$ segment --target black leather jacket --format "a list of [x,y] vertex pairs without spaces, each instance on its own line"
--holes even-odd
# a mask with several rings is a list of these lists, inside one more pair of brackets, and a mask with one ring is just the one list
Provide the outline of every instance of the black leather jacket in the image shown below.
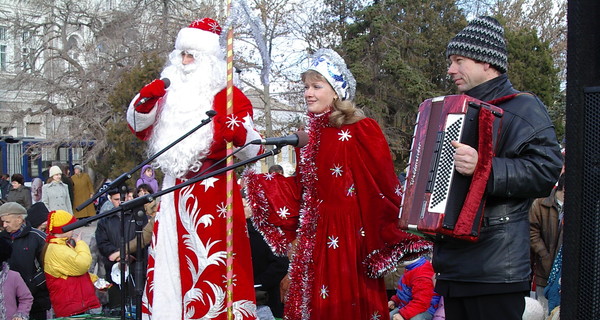
[[[528,212],[534,198],[545,197],[549,195],[560,174],[562,163],[559,144],[545,106],[538,98],[530,94],[521,94],[497,105],[504,110],[504,114],[492,164],[492,171],[486,192],[487,199],[484,211],[484,223],[481,229],[479,241],[475,243],[456,240],[444,240],[437,243],[434,248],[433,264],[440,280],[446,280],[455,282],[489,284],[520,284],[520,289],[528,283],[530,275],[530,246]],[[465,94],[484,101],[489,101],[516,93],[505,73],[470,90]],[[504,286],[504,292],[511,286]]]

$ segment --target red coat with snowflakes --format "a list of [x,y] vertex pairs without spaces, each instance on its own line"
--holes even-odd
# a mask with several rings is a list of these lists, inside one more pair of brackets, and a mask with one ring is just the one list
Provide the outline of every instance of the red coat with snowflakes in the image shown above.
[[366,118],[356,123],[337,128],[329,125],[327,115],[319,117],[312,116],[309,123],[309,144],[301,150],[301,157],[297,176],[288,178],[284,181],[271,175],[249,174],[248,191],[253,207],[255,224],[278,254],[285,254],[291,239],[299,240],[292,259],[289,275],[291,282],[285,306],[285,319],[389,319],[385,286],[381,275],[402,260],[413,258],[421,252],[431,249],[431,244],[415,236],[400,231],[397,226],[401,189],[394,170],[389,148],[379,126],[374,120]]
[[[228,227],[226,218],[228,189],[227,184],[227,172],[177,190],[162,196],[149,253],[147,281],[143,304],[144,319],[227,319],[227,294],[226,239]],[[233,222],[232,236],[233,254],[233,314],[236,319],[255,319],[256,311],[250,250],[248,235],[239,185],[234,174],[230,194],[232,198]],[[203,163],[208,164],[225,157],[227,143],[232,142],[235,147],[240,147],[248,141],[261,137],[256,131],[251,130],[252,106],[246,96],[238,89],[234,88],[233,114],[227,115],[226,105],[226,90],[219,91],[214,98],[213,109],[218,113],[213,119],[213,142]],[[133,110],[137,96],[130,105],[128,120],[130,127],[139,138],[146,139],[152,135],[153,121],[160,113],[161,100],[148,112],[140,113]],[[185,181],[166,174],[162,189],[166,189]],[[260,147],[254,147],[236,155],[254,156],[259,152]],[[137,124],[131,120],[138,115]],[[203,119],[203,115],[198,117],[198,123]]]

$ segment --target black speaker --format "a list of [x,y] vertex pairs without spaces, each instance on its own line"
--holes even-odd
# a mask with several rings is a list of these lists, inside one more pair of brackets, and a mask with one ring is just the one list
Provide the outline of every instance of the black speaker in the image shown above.
[[567,93],[565,208],[565,224],[564,228],[561,306],[561,319],[600,319],[600,0],[568,0]]

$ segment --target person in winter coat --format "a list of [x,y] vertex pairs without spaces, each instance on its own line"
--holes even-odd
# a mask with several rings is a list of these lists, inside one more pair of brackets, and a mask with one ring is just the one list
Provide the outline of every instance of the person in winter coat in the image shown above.
[[10,242],[12,245],[13,252],[8,262],[12,270],[19,272],[33,296],[33,304],[29,316],[30,320],[47,320],[47,311],[51,306],[42,263],[41,261],[43,249],[45,245],[45,240],[46,234],[39,230],[33,228],[26,222],[27,212],[24,207],[17,203],[13,202],[8,202],[0,206],[0,217],[4,231],[0,232],[0,237]]
[[32,202],[31,189],[24,185],[24,178],[22,174],[12,174],[11,179],[12,188],[9,192],[6,199],[7,202],[16,202],[20,204],[27,209],[32,206]]
[[142,169],[140,178],[137,180],[136,184],[136,188],[143,184],[147,184],[154,192],[160,191],[158,182],[156,178],[155,179],[155,174],[154,170],[151,165],[145,165]]
[[529,213],[531,249],[534,265],[533,267],[537,298],[547,312],[548,309],[548,303],[543,293],[547,283],[553,263],[562,245],[563,235],[563,222],[564,184],[565,178],[563,173],[559,179],[557,186],[547,198],[539,198],[534,201]]
[[73,190],[74,197],[73,202],[73,211],[76,218],[84,218],[92,216],[96,214],[94,206],[90,204],[84,208],[80,211],[76,211],[75,208],[83,203],[93,196],[94,190],[90,176],[85,172],[83,172],[83,167],[80,165],[74,165],[74,175],[71,176],[71,181],[72,179],[74,185]]
[[42,200],[48,209],[49,211],[62,210],[66,211],[72,214],[72,205],[69,194],[68,185],[61,181],[62,171],[59,166],[52,166],[49,173],[51,181],[43,186],[42,191]]
[[521,320],[525,305],[524,296],[530,292],[530,240],[528,212],[534,199],[548,196],[559,177],[562,166],[561,151],[552,122],[544,105],[535,95],[514,89],[506,74],[508,66],[507,50],[503,28],[495,18],[484,16],[473,20],[449,42],[446,54],[449,60],[448,74],[461,93],[500,107],[504,112],[493,155],[480,154],[470,146],[453,141],[456,173],[473,178],[472,184],[482,183],[473,176],[476,167],[491,161],[491,172],[485,187],[485,203],[480,235],[477,242],[446,238],[436,241],[432,261],[437,277],[435,291],[444,297],[445,315],[448,320],[473,320],[484,319]]
[[416,259],[404,262],[405,270],[397,285],[396,293],[387,304],[392,310],[390,313],[390,319],[395,320],[399,319],[412,320],[430,320],[436,311],[440,298],[440,296],[434,292],[434,280],[433,282],[434,272],[431,264],[424,256]]
[[29,314],[33,301],[32,295],[19,273],[10,269],[7,260],[11,257],[12,249],[8,241],[4,239],[0,238],[0,297],[0,319],[13,320],[24,320],[29,319]]
[[99,300],[96,296],[93,282],[96,277],[88,273],[92,259],[89,247],[84,241],[80,239],[80,235],[73,235],[73,231],[64,232],[62,228],[76,221],[74,216],[63,210],[49,212],[48,219],[48,235],[46,239],[47,245],[44,260],[44,268],[52,306],[57,317],[66,317],[84,313],[92,309],[101,307]]

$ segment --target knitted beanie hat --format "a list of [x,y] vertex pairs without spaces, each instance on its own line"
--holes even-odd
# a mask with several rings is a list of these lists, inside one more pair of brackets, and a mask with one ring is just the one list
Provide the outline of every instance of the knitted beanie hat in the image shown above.
[[77,221],[75,217],[67,211],[61,210],[57,210],[49,213],[48,216],[47,232],[50,234],[60,234],[64,233],[62,228],[67,225],[73,223]]
[[57,174],[62,174],[62,171],[59,166],[52,166],[49,171],[49,176],[52,177]]
[[508,66],[508,61],[506,45],[504,37],[504,29],[496,19],[488,16],[482,16],[473,20],[449,42],[446,53],[446,57],[453,55],[458,55],[482,62],[488,63],[502,73],[506,73]]

